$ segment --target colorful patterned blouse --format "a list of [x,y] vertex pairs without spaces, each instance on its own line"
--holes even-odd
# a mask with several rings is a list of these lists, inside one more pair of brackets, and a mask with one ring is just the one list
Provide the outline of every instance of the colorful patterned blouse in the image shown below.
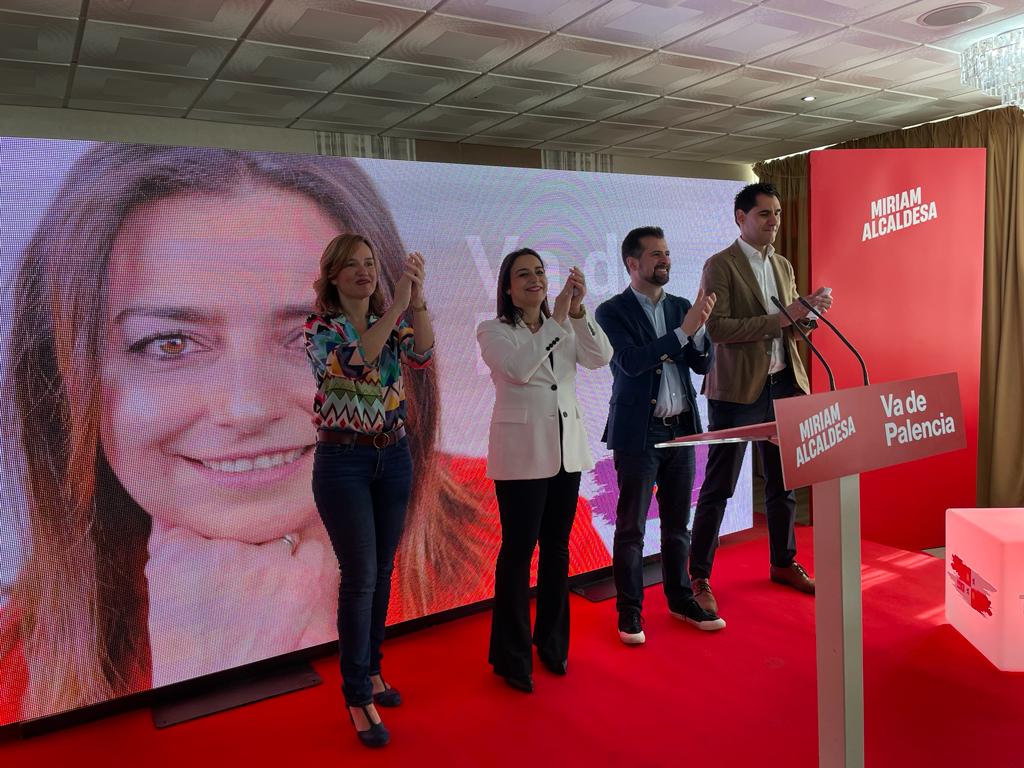
[[[314,400],[314,425],[318,428],[346,430],[369,434],[391,431],[403,425],[406,417],[406,400],[401,367],[403,363],[418,369],[430,364],[433,348],[419,354],[414,351],[414,331],[404,319],[395,327],[376,361],[366,362],[357,331],[344,315],[328,316],[313,314],[306,319],[304,331],[306,349],[316,380],[318,390]],[[372,314],[369,319],[370,327],[379,319]]]

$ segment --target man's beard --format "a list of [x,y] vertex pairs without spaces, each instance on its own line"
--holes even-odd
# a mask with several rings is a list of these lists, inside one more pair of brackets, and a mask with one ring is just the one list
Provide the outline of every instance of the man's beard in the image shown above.
[[645,276],[645,280],[651,284],[660,287],[666,285],[669,281],[669,271],[667,268],[662,275],[658,270],[653,270],[649,276]]

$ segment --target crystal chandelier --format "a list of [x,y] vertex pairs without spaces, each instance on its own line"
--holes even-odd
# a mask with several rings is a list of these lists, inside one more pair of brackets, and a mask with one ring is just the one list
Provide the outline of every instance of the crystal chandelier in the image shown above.
[[1000,99],[1003,104],[1024,106],[1024,28],[1019,28],[980,41],[965,49],[961,55],[961,83],[980,89]]

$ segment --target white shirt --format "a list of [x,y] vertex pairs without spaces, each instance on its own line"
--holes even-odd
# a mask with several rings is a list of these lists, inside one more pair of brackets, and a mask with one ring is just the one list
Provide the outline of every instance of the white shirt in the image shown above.
[[[769,244],[763,254],[739,237],[736,242],[739,247],[747,257],[762,294],[762,300],[767,308],[773,308],[771,297],[780,298],[771,259],[775,252],[773,246]],[[773,339],[769,375],[776,373],[784,369],[786,365],[783,337]],[[772,313],[779,314],[778,309],[773,309]]]
[[[684,388],[678,369],[673,365],[662,365],[664,374],[661,378],[657,400],[653,415],[659,417],[670,417],[689,410]],[[655,335],[659,338],[667,333],[664,311],[664,292],[662,292],[656,305],[649,297],[630,286],[652,325]],[[705,327],[702,325],[692,338],[696,349],[703,352],[704,347]],[[674,331],[682,347],[690,342],[679,326]]]

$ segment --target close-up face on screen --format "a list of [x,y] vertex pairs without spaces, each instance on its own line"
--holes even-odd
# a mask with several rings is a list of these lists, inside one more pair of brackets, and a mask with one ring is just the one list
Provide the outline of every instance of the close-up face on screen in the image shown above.
[[[704,261],[737,238],[731,207],[739,182],[0,137],[0,464],[0,724],[43,716],[336,640],[338,569],[312,495],[314,377],[303,344],[303,322],[312,309],[321,253],[335,235],[352,231],[370,240],[385,301],[409,251],[422,252],[426,271],[424,294],[437,333],[432,367],[405,372],[414,481],[405,533],[397,555],[388,623],[394,624],[491,598],[500,531],[493,485],[484,475],[494,384],[478,353],[475,326],[496,316],[496,273],[504,255],[521,247],[534,248],[544,261],[551,301],[574,265],[587,275],[587,312],[630,285],[619,247],[630,228],[662,226],[672,259],[666,291],[693,300]],[[578,371],[577,395],[596,467],[583,473],[570,555],[571,574],[610,566],[617,490],[612,456],[601,441],[613,376],[607,368]],[[743,473],[721,533],[749,528],[751,515],[749,471]],[[659,552],[656,502],[647,527],[645,555]],[[698,449],[693,501],[703,479],[706,449]]]

